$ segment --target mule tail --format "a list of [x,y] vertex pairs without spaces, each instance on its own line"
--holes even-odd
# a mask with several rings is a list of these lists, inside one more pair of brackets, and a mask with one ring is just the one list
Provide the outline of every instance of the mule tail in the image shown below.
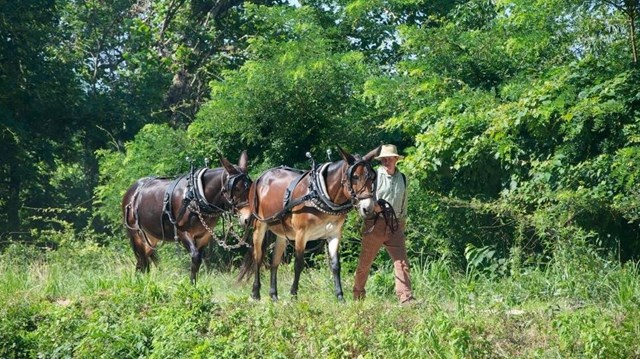
[[159,258],[158,254],[155,248],[151,247],[150,252],[147,252],[146,246],[141,241],[140,237],[134,234],[130,234],[130,244],[133,250],[136,260],[137,260],[136,269],[141,272],[145,273],[149,271],[150,264],[153,263],[156,267],[158,266]]
[[[255,273],[255,259],[253,253],[253,249],[251,249],[246,252],[243,261],[240,267],[240,271],[237,278],[237,281],[240,282],[244,280],[249,281]],[[276,236],[271,231],[267,231],[264,239],[262,242],[262,263],[264,263],[265,267],[270,268],[270,264],[265,261],[266,255],[267,250],[270,245],[275,242]]]

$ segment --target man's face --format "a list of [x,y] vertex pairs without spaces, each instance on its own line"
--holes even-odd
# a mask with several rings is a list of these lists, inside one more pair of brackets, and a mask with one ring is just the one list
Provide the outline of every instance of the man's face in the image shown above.
[[379,159],[384,167],[393,168],[395,167],[398,160],[398,157],[383,157]]

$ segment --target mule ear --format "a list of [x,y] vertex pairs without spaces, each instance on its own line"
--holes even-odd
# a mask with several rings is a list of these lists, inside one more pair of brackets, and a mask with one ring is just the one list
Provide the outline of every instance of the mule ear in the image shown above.
[[229,174],[235,174],[238,172],[234,166],[220,153],[218,153],[218,156],[221,164],[224,168]]
[[248,161],[248,157],[247,152],[245,149],[241,154],[238,164],[238,166],[245,174],[247,171]]
[[355,162],[355,158],[350,154],[343,149],[338,145],[337,144],[338,151],[339,149],[340,154],[344,161],[348,163],[350,165],[354,163]]
[[369,162],[373,159],[379,155],[382,147],[382,145],[381,145],[376,148],[372,150],[363,157],[364,160],[368,162]]

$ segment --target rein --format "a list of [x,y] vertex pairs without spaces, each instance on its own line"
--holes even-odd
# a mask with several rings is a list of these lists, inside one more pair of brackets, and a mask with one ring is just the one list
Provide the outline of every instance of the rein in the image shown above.
[[364,232],[368,233],[372,232],[376,224],[380,217],[384,217],[383,218],[385,222],[385,226],[390,229],[391,233],[393,233],[397,231],[399,227],[399,222],[395,211],[390,203],[383,199],[379,199],[378,202],[381,208],[381,211],[376,213],[375,217],[373,219],[373,223],[371,227]]

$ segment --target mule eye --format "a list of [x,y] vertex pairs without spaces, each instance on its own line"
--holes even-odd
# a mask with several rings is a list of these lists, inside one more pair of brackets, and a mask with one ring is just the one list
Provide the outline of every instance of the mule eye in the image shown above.
[[359,175],[353,175],[353,179],[357,181],[361,178],[360,177]]

